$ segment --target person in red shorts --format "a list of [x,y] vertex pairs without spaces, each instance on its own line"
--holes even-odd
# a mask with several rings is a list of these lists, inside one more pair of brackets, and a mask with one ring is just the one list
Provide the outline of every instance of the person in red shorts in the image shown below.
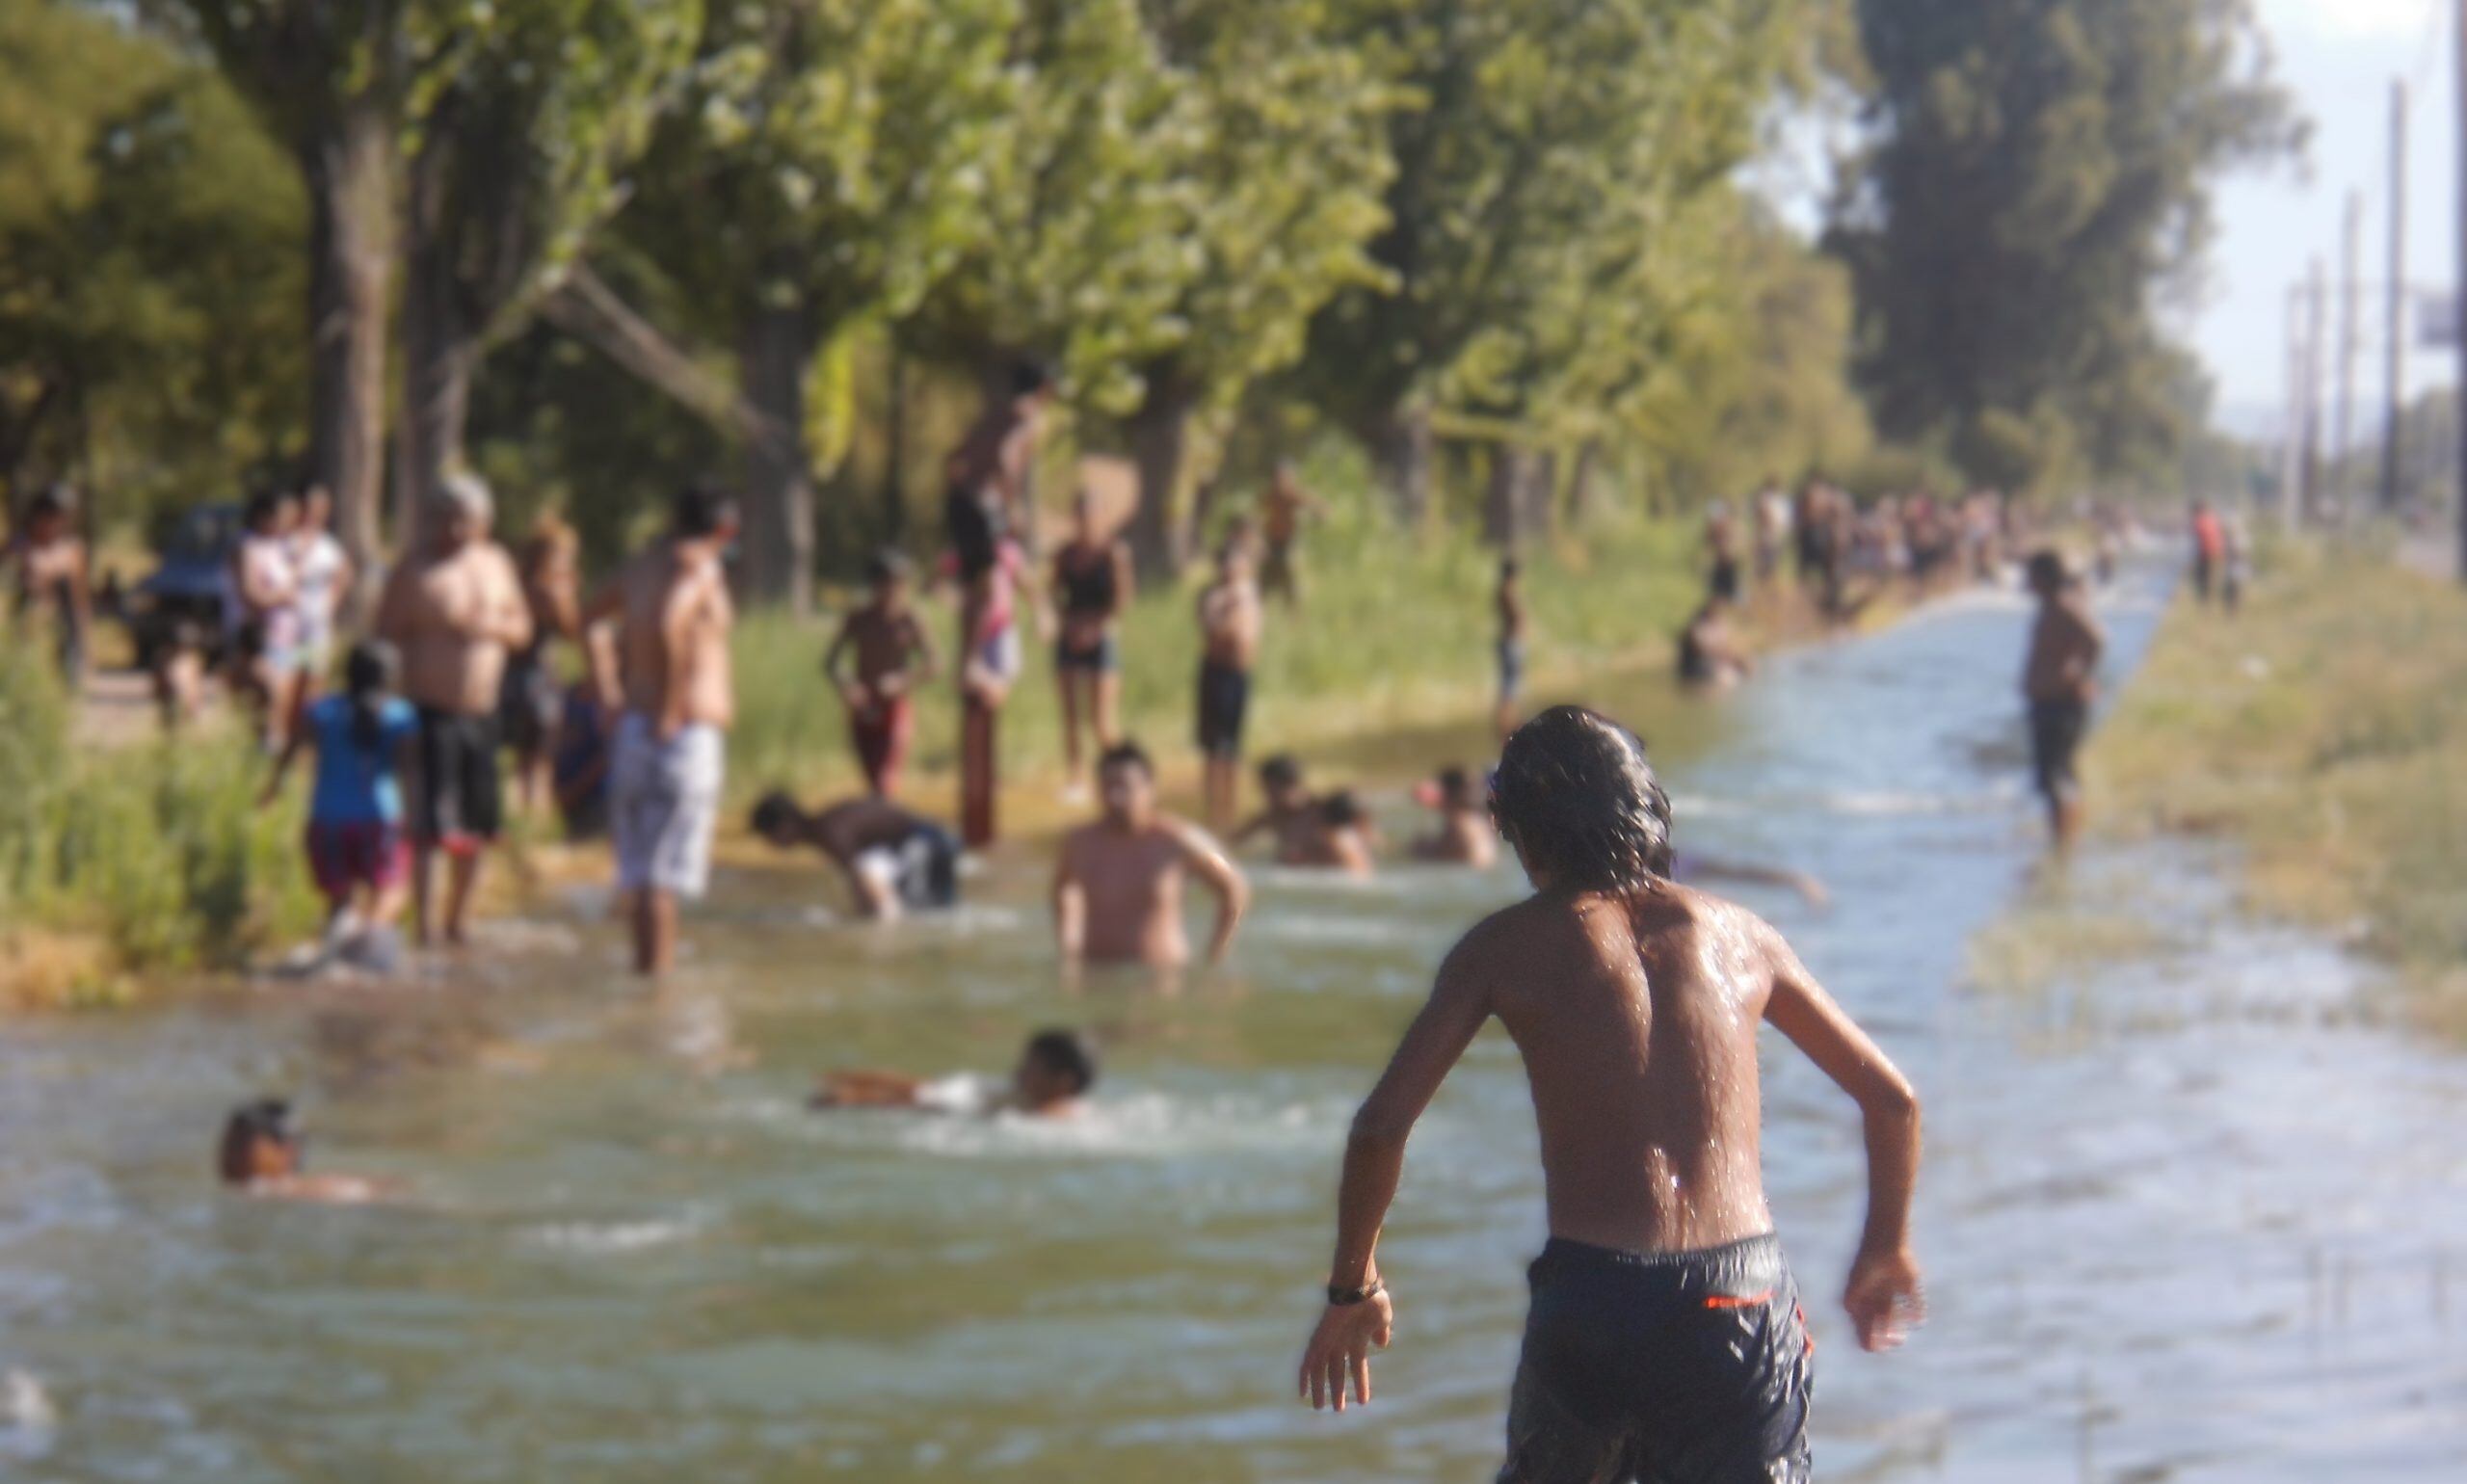
[[261,803],[271,805],[302,748],[314,748],[316,767],[305,844],[313,878],[330,906],[327,947],[347,962],[383,967],[398,956],[392,924],[403,909],[411,881],[411,854],[404,824],[404,776],[416,765],[418,722],[414,707],[394,693],[398,663],[391,646],[370,640],[354,647],[346,665],[346,691],[311,702],[276,764]]
[[[871,793],[884,799],[895,798],[914,732],[914,695],[918,687],[932,679],[939,665],[929,633],[910,604],[911,568],[905,555],[887,549],[868,564],[869,600],[849,613],[826,655],[823,666],[848,710],[851,740]],[[853,654],[853,674],[844,662]]]

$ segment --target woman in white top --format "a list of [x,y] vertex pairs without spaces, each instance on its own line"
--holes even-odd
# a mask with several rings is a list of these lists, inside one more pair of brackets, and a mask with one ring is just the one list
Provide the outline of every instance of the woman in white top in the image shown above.
[[354,567],[347,553],[331,530],[333,501],[324,485],[311,485],[300,498],[298,518],[285,543],[293,572],[291,610],[292,646],[287,673],[276,676],[289,727],[294,731],[330,671],[339,608],[354,580]]
[[289,689],[298,639],[294,603],[297,584],[288,540],[298,517],[298,500],[290,491],[269,491],[253,496],[245,510],[243,534],[232,555],[226,591],[226,621],[230,632],[234,688],[259,714],[263,738],[269,749],[279,749],[289,737]]

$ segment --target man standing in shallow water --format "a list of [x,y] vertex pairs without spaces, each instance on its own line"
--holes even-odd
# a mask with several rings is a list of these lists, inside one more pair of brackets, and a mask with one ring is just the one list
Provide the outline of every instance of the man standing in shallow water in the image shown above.
[[1100,762],[1098,777],[1102,817],[1064,838],[1053,885],[1053,912],[1058,944],[1066,963],[1132,964],[1170,968],[1183,966],[1191,956],[1181,918],[1184,878],[1195,875],[1218,899],[1218,914],[1207,961],[1221,963],[1249,903],[1248,882],[1207,833],[1157,809],[1154,763],[1134,742],[1110,749]]
[[1858,1102],[1865,1120],[1870,1189],[1866,1228],[1843,1300],[1867,1349],[1891,1349],[1924,1313],[1907,1226],[1921,1141],[1917,1097],[1884,1054],[1814,981],[1777,932],[1744,909],[1672,883],[1668,804],[1633,733],[1581,707],[1554,707],[1512,736],[1500,762],[1494,813],[1535,887],[1534,896],[1477,924],[1443,964],[1432,994],[1355,1121],[1345,1155],[1328,1303],[1302,1359],[1300,1387],[1315,1407],[1370,1399],[1369,1352],[1389,1341],[1393,1309],[1373,1255],[1413,1126],[1484,1022],[1498,1016],[1523,1053],[1539,1126],[1551,1239],[1531,1270],[1532,1305],[1511,1402],[1502,1484],[1594,1484],[1606,1480],[1805,1481],[1811,1476],[1807,1437],[1811,1342],[1762,1190],[1757,1030],[1767,1020]]
[[725,770],[725,734],[733,723],[733,683],[729,640],[734,618],[722,561],[739,527],[735,501],[715,490],[695,486],[678,494],[667,536],[631,560],[592,605],[585,622],[597,627],[615,622],[624,711],[619,722],[611,765],[611,822],[618,861],[618,887],[631,913],[637,973],[664,974],[674,963],[678,899],[699,897],[705,888]]

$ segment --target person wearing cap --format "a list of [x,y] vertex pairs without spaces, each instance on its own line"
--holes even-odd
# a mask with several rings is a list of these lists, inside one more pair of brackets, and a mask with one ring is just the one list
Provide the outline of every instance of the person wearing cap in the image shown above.
[[[417,543],[387,578],[374,627],[378,637],[393,645],[401,658],[402,693],[418,709],[420,786],[412,813],[414,919],[418,941],[464,941],[470,904],[486,850],[497,837],[502,820],[499,771],[501,686],[509,653],[530,643],[534,623],[517,568],[506,550],[490,538],[494,504],[486,485],[469,473],[448,476],[425,517]],[[433,859],[440,850],[449,860],[450,884],[440,924],[433,890]]]

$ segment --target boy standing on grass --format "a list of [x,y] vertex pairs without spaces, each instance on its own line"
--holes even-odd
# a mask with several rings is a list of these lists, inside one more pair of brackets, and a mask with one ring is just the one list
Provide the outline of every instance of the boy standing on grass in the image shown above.
[[1239,769],[1254,670],[1262,628],[1262,603],[1253,576],[1251,550],[1246,540],[1229,537],[1219,548],[1215,579],[1201,593],[1196,608],[1204,650],[1198,679],[1196,741],[1203,755],[1205,813],[1210,829],[1222,831],[1231,825],[1238,803]]
[[1671,883],[1670,807],[1634,734],[1594,712],[1567,705],[1545,712],[1510,738],[1500,763],[1494,812],[1533,884],[1534,896],[1477,924],[1442,965],[1433,993],[1354,1123],[1344,1160],[1329,1300],[1300,1365],[1300,1389],[1316,1408],[1370,1399],[1369,1352],[1389,1341],[1393,1306],[1373,1255],[1413,1126],[1485,1021],[1497,1016],[1523,1053],[1539,1127],[1551,1239],[1531,1270],[1532,1305],[1510,1406],[1504,1484],[1590,1484],[1606,1479],[1807,1481],[1807,1425],[1812,1344],[1762,1189],[1757,1032],[1767,1020],[1857,1101],[1865,1118],[1869,1194],[1866,1229],[1844,1298],[1864,1347],[1889,1349],[1923,1312],[1907,1224],[1921,1144],[1917,1097],[1884,1054],[1816,983],[1776,931],[1744,909]]
[[2046,805],[2053,842],[2059,853],[2070,849],[2081,826],[2081,801],[2075,757],[2087,730],[2097,668],[2105,649],[2104,632],[2090,612],[2080,582],[2069,573],[2059,553],[2044,549],[2031,556],[2028,569],[2029,583],[2039,603],[2022,682],[2028,706],[2034,782]]
[[[911,566],[904,554],[888,549],[876,555],[868,565],[869,600],[850,613],[824,657],[824,671],[846,705],[852,744],[871,792],[882,799],[895,798],[914,733],[914,696],[918,687],[932,679],[938,666],[932,640],[910,604]],[[853,652],[854,674],[842,663]]]

